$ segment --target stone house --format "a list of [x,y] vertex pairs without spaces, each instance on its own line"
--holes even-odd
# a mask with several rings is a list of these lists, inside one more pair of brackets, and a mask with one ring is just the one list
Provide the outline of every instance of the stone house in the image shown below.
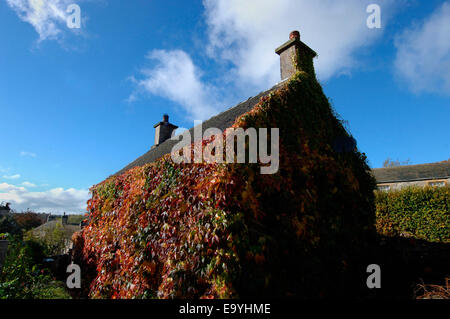
[[377,181],[378,189],[386,191],[397,190],[409,186],[418,186],[423,187],[427,186],[436,187],[443,187],[450,184],[450,160],[446,161],[426,164],[400,166],[394,167],[373,169],[373,174]]
[[52,232],[58,227],[63,233],[64,241],[64,250],[60,253],[65,254],[69,252],[73,245],[72,240],[72,235],[82,229],[79,225],[68,224],[68,217],[64,212],[64,215],[62,216],[49,215],[48,220],[46,223],[37,227],[32,230],[33,235],[39,238],[45,238],[48,234]]
[[[217,128],[223,131],[231,126],[238,117],[250,111],[258,104],[262,97],[268,96],[271,93],[282,87],[289,78],[296,73],[299,68],[300,68],[314,75],[313,59],[317,56],[317,53],[300,40],[300,32],[294,31],[289,34],[289,40],[275,50],[275,53],[280,56],[280,67],[281,81],[269,89],[243,102],[207,120],[202,123],[202,135],[208,128]],[[171,138],[178,127],[169,122],[169,116],[164,113],[163,121],[155,124],[155,141],[153,146],[151,146],[149,151],[119,171],[115,175],[121,174],[134,167],[141,166],[155,161],[165,155],[170,153],[173,147],[179,142]],[[189,130],[192,142],[197,142],[198,140],[194,133],[194,127]],[[292,57],[298,55],[298,61]]]
[[[303,287],[315,287],[322,282],[327,284],[336,278],[330,269],[340,269],[345,254],[346,263],[357,262],[358,251],[367,252],[364,240],[374,232],[373,224],[374,212],[372,203],[374,182],[364,156],[356,149],[356,142],[333,113],[331,106],[315,76],[313,61],[316,53],[300,40],[300,33],[293,31],[289,40],[275,51],[280,57],[281,81],[269,89],[203,122],[183,135],[183,142],[194,142],[205,149],[212,144],[204,138],[207,129],[214,128],[220,139],[228,128],[275,130],[279,143],[270,148],[282,162],[277,173],[261,174],[259,165],[224,165],[220,163],[179,164],[168,156],[180,141],[171,138],[176,126],[170,123],[167,114],[155,126],[155,143],[148,145],[147,152],[117,173],[91,188],[92,198],[87,206],[92,221],[75,238],[73,254],[76,263],[93,269],[96,278],[91,282],[89,295],[100,298],[130,298],[155,295],[159,298],[230,298],[234,296],[304,296],[321,294]],[[329,295],[340,295],[342,290],[333,285]],[[268,139],[264,136],[257,145],[263,145]],[[85,251],[90,251],[88,261]],[[315,269],[312,275],[307,269]]]

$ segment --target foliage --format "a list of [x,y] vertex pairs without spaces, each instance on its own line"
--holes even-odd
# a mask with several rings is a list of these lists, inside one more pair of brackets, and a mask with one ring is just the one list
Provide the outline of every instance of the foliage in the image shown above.
[[9,215],[0,216],[0,233],[8,233],[14,235],[21,235],[22,233],[20,225],[16,222],[12,215],[8,214]]
[[388,192],[376,191],[376,209],[377,223],[376,225],[378,233],[389,236],[405,235],[434,242],[450,242],[450,187],[410,187],[395,191]]
[[418,299],[444,299],[449,300],[450,298],[450,278],[445,278],[445,285],[424,284],[424,283],[418,285],[415,290],[415,298]]
[[45,277],[44,280],[40,280],[35,283],[33,287],[34,299],[71,299],[71,296],[67,290],[64,282],[53,280],[49,277]]
[[44,249],[38,243],[27,241],[23,242],[19,238],[10,236],[7,238],[10,242],[8,249],[7,257],[0,277],[0,299],[36,299],[71,298],[61,284],[54,281],[47,270],[43,268],[41,264],[44,254]]
[[[359,252],[364,251],[366,243],[375,233],[374,192],[375,182],[369,173],[365,155],[358,152],[352,143],[335,143],[352,139],[334,115],[329,103],[315,77],[300,71],[279,90],[261,99],[258,105],[235,121],[234,127],[280,128],[280,170],[274,175],[260,175],[258,164],[174,164],[169,154],[151,164],[134,168],[118,176],[111,177],[91,189],[92,197],[88,202],[90,224],[74,237],[74,255],[77,263],[82,265],[83,281],[91,283],[87,290],[92,298],[225,298],[248,297],[314,297],[341,296],[344,275],[357,265]],[[195,145],[203,148],[217,136]]]
[[63,254],[67,245],[67,241],[66,234],[62,225],[60,221],[56,221],[54,224],[54,227],[43,227],[40,229],[30,231],[25,234],[25,239],[27,240],[36,242],[44,248],[44,252],[46,256],[53,256]]
[[33,228],[37,227],[41,225],[45,222],[41,214],[38,214],[33,212],[27,211],[28,212],[14,214],[13,217],[16,222],[22,230],[27,231]]
[[81,214],[77,214],[79,215],[68,215],[68,224],[79,225],[81,221],[83,221],[85,218],[85,216]]

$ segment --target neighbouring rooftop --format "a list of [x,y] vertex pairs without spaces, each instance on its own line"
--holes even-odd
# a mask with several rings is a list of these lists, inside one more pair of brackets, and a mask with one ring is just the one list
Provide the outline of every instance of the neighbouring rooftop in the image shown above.
[[387,168],[379,168],[373,169],[373,172],[378,184],[379,183],[387,183],[410,182],[416,181],[427,180],[443,179],[450,178],[450,161],[444,161],[442,162],[424,164],[400,166]]

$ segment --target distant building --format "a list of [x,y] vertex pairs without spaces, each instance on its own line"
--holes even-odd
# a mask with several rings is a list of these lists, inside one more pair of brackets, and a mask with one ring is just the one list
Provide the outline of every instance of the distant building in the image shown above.
[[65,247],[61,253],[66,254],[71,249],[73,244],[72,241],[72,235],[76,232],[80,231],[81,227],[78,225],[71,225],[64,222],[64,219],[53,219],[42,225],[32,230],[33,235],[39,238],[45,238],[45,236],[55,230],[59,226],[64,233]]
[[60,218],[60,216],[49,214],[47,217],[47,223],[53,221],[59,220]]
[[67,225],[68,223],[68,217],[64,211],[64,213],[62,217],[61,216],[62,223],[63,225]]
[[5,203],[7,204],[1,203],[0,206],[0,217],[3,216],[4,216],[10,213],[11,211],[10,206],[9,208],[10,203]]
[[380,190],[388,191],[393,190],[397,190],[409,186],[418,186],[423,187],[427,186],[436,187],[443,187],[450,184],[450,160],[446,161],[427,164],[411,165],[373,169],[373,173],[376,179],[378,188]]

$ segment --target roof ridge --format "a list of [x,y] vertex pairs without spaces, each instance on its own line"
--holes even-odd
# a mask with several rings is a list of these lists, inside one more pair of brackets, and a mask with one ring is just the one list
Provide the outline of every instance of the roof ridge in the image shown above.
[[[262,91],[255,95],[250,97],[246,100],[241,102],[217,114],[202,122],[202,132],[209,128],[214,127],[224,130],[232,125],[239,116],[246,113],[259,103],[261,98],[282,87],[289,80],[287,79],[279,82],[266,91]],[[179,141],[172,138],[169,138],[162,143],[148,151],[114,174],[112,175],[118,175],[134,167],[153,162],[165,155],[171,152],[172,147]],[[192,133],[195,125],[188,130]],[[190,138],[194,138],[193,133]],[[182,135],[179,134],[175,136]]]
[[388,167],[374,168],[371,170],[389,169],[395,169],[408,168],[420,166],[425,166],[438,165],[442,165],[449,166],[450,168],[450,162],[446,161],[441,161],[443,162],[424,163],[419,164],[403,165],[396,166],[392,167]]

